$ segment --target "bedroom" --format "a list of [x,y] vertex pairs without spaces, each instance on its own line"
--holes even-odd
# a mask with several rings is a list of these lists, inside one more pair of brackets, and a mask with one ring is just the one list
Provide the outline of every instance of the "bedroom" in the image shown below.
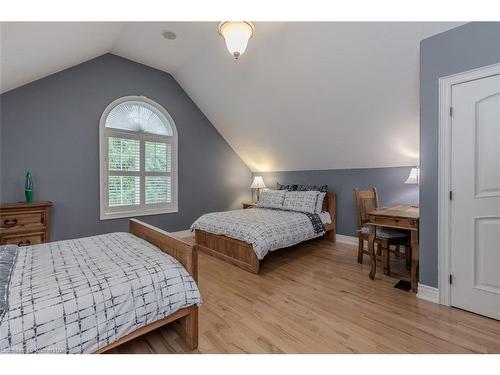
[[62,13],[57,22],[1,21],[1,199],[0,353],[220,354],[245,353],[329,354],[500,353],[499,243],[499,132],[500,22],[421,21],[395,15],[400,22],[336,21],[294,16],[289,20],[239,15],[226,18],[253,21],[227,21],[199,16],[145,20],[128,15],[114,21],[68,22],[76,18]]

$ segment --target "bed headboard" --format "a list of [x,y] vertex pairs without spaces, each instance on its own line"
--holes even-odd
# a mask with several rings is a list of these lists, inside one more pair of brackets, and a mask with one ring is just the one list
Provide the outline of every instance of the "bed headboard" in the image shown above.
[[336,212],[336,194],[333,192],[327,192],[326,195],[326,209],[330,214],[333,220]]
[[198,280],[197,253],[194,246],[172,236],[167,232],[148,224],[136,219],[129,219],[129,232],[134,235],[145,240],[178,260],[186,269],[197,283]]
[[333,192],[327,192],[326,195],[326,209],[329,213],[331,218],[331,224],[327,224],[325,227],[328,232],[328,238],[333,242],[337,241],[336,240],[336,194]]

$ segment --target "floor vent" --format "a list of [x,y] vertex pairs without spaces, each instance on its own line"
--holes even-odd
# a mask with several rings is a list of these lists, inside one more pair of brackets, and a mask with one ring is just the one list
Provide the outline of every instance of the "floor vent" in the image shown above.
[[399,280],[394,286],[394,288],[400,289],[406,291],[410,291],[411,289],[411,284],[409,281],[403,280]]

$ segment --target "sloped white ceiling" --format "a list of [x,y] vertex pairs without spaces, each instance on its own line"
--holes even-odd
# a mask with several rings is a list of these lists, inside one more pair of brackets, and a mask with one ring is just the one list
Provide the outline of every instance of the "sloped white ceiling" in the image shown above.
[[[217,32],[217,23],[184,22],[168,23],[142,23],[32,23],[2,24],[1,88],[2,92],[99,55],[108,51],[171,73],[250,168],[254,171],[354,168],[414,165],[418,163],[419,131],[419,44],[422,39],[459,25],[455,23],[261,23],[255,23],[256,33],[244,55],[237,62],[230,56]],[[161,35],[162,30],[173,30],[179,35],[175,41],[165,40]]]
[[122,23],[107,23],[94,22],[90,23],[74,22],[2,22],[0,30],[1,37],[0,41],[1,45],[1,64],[0,76],[1,92],[4,92],[88,60],[106,53],[111,50],[123,27]]

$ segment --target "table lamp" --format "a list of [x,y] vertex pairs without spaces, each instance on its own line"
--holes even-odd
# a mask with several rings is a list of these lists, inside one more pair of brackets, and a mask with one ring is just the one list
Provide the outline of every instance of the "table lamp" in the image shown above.
[[406,181],[405,180],[405,184],[419,184],[419,167],[412,167],[409,175]]
[[257,189],[257,201],[259,201],[260,195],[260,189],[262,188],[266,188],[266,186],[263,180],[262,176],[254,176],[254,178],[250,188],[255,189]]

